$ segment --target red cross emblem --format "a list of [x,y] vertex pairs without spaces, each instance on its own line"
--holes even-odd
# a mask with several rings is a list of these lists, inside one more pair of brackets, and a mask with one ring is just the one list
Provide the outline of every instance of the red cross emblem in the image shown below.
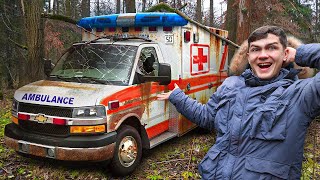
[[198,64],[198,70],[201,71],[203,70],[203,63],[207,63],[207,56],[205,55],[203,55],[203,48],[198,48],[198,54],[197,56],[193,56],[193,64]]
[[200,44],[193,44],[191,45],[190,58],[191,58],[190,65],[191,75],[203,74],[209,72],[209,47],[208,45]]

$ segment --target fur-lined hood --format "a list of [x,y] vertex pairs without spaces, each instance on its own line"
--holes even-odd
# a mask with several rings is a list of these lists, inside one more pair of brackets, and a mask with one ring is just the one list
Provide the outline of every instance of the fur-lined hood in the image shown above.
[[[234,55],[231,61],[230,68],[229,66],[230,74],[233,75],[240,75],[244,72],[248,65],[247,55],[248,49],[248,43],[246,39],[241,45]],[[308,67],[301,67],[294,63],[294,68],[297,69],[302,69],[302,70],[298,75],[299,78],[302,79],[308,78],[313,76],[315,71],[312,69]],[[304,44],[300,40],[292,36],[290,36],[287,38],[288,42],[288,46],[290,47],[297,48],[299,45]]]

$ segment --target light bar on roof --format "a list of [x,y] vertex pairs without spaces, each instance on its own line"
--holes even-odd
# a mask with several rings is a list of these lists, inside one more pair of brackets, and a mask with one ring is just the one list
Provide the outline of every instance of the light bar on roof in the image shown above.
[[118,18],[117,16],[116,25],[118,27],[130,27],[134,26],[135,22],[135,13],[128,13],[124,14],[119,14]]
[[187,20],[186,20],[179,15],[175,13],[137,13],[136,16],[135,26],[177,26],[183,26],[187,24],[188,23]]
[[167,26],[165,27],[174,26],[182,26],[187,25],[188,21],[179,15],[175,13],[162,13],[158,12],[156,13],[133,13],[121,14],[117,14],[98,16],[83,18],[78,22],[78,25],[86,29],[101,28],[127,27],[144,27],[144,26],[148,27]]
[[104,29],[102,28],[111,27],[116,27],[116,22],[118,15],[119,14],[114,14],[112,15],[107,15],[91,17],[82,18],[78,23],[78,25],[86,29],[91,28],[89,29],[97,28]]

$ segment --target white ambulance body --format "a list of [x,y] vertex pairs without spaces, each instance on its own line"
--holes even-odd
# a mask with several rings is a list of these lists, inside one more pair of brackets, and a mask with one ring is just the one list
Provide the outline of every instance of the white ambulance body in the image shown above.
[[[33,155],[61,160],[80,161],[93,161],[112,160],[112,170],[115,174],[124,175],[133,171],[140,161],[142,154],[142,148],[149,149],[174,137],[178,137],[193,129],[195,125],[180,115],[168,101],[156,101],[156,95],[173,89],[175,82],[188,95],[205,104],[211,95],[227,76],[227,44],[212,34],[174,13],[135,13],[133,14],[119,14],[83,18],[78,24],[84,28],[82,34],[83,42],[74,44],[60,59],[47,79],[35,82],[20,88],[15,92],[12,113],[12,123],[5,127],[5,141],[8,146],[20,152]],[[212,31],[227,39],[227,31],[207,27]]]

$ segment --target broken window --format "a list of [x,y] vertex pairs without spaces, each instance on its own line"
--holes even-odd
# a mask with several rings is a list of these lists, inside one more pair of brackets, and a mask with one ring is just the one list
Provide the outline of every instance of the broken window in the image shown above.
[[98,83],[109,84],[124,85],[128,85],[134,61],[137,49],[136,46],[123,45],[107,44],[100,44],[96,43],[94,44],[81,44],[73,46],[67,53],[63,55],[50,75],[50,76],[71,81],[85,82]]
[[141,50],[137,66],[136,73],[133,83],[134,84],[139,84],[144,82],[143,77],[144,76],[158,76],[158,70],[159,64],[157,55],[156,51],[154,47],[146,47],[142,49]]

